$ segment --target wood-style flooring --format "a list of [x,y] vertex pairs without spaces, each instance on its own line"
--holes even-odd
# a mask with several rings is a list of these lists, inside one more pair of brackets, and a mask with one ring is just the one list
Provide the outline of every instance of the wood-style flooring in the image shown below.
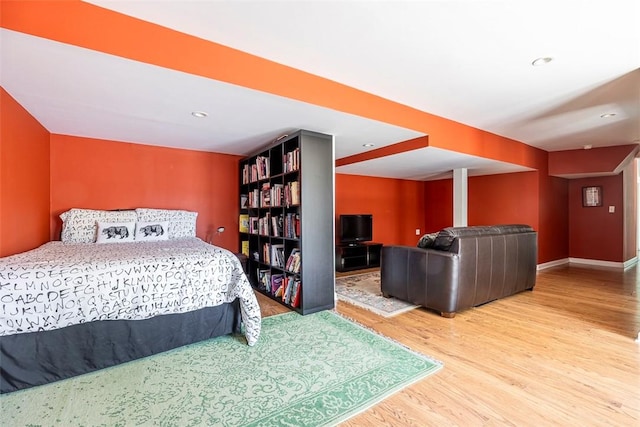
[[[345,422],[346,426],[640,426],[640,343],[635,341],[640,330],[640,276],[637,265],[626,271],[563,266],[539,272],[535,289],[458,313],[454,319],[441,318],[438,314],[421,308],[390,318],[384,318],[366,310],[338,301],[337,311],[413,349],[443,362],[444,368]],[[263,317],[286,311],[285,307],[259,294]]]

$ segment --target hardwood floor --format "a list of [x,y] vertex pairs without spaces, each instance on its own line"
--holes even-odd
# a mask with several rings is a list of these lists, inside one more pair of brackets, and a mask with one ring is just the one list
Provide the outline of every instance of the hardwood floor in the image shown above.
[[[416,309],[392,318],[385,318],[346,303],[338,302],[337,311],[413,349],[443,362],[444,368],[345,422],[343,426],[552,426],[640,426],[640,343],[634,341],[640,330],[640,276],[637,266],[626,271],[565,266],[539,272],[535,289],[459,313],[451,320],[424,309]],[[260,295],[259,299],[264,316],[286,311],[285,307]]]

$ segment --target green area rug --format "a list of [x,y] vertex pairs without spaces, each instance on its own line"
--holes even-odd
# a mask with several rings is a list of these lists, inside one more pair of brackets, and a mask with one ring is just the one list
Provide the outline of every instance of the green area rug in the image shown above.
[[380,271],[372,272],[340,277],[336,278],[335,285],[335,289],[339,300],[355,305],[373,312],[384,317],[391,317],[412,310],[418,306],[412,304],[392,297],[388,298],[383,297],[381,291],[381,286]]
[[191,345],[115,367],[50,384],[0,396],[1,424],[8,426],[56,425],[61,426],[318,426],[334,425],[368,408],[393,393],[441,368],[441,364],[374,333],[330,311],[326,311],[304,316],[293,312],[265,318],[260,339],[254,347],[249,347],[240,336],[226,336]]

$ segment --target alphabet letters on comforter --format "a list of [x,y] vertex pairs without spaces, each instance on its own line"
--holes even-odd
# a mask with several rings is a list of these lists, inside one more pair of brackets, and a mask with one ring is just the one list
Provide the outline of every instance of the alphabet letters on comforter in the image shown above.
[[34,250],[0,259],[0,336],[22,333],[50,330],[84,322],[121,319],[134,320],[172,313],[181,313],[239,300],[248,345],[254,345],[260,334],[261,318],[259,304],[238,260],[230,251],[207,244],[196,237],[166,241],[99,244],[64,244],[60,242],[50,242]]

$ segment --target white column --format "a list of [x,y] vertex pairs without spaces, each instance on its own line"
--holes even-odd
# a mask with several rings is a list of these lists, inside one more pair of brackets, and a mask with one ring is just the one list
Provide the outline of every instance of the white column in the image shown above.
[[468,170],[464,168],[453,170],[453,226],[468,226],[468,216],[467,212],[468,202]]

